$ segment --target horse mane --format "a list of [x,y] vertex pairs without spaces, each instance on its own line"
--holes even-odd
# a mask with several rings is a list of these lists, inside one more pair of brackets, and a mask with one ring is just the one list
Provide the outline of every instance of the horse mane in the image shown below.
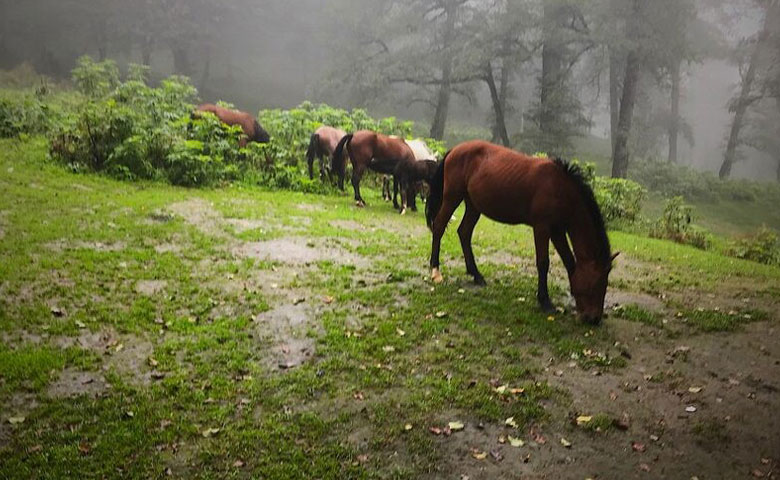
[[598,259],[608,265],[611,261],[611,248],[603,216],[597,202],[592,188],[587,181],[582,170],[579,165],[561,159],[556,157],[553,161],[574,183],[582,198],[596,230]]

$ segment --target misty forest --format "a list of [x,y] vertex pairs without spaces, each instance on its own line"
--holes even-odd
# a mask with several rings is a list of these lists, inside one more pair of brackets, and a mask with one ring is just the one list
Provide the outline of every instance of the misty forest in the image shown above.
[[780,0],[0,0],[0,478],[196,478],[697,479],[780,478],[780,62]]

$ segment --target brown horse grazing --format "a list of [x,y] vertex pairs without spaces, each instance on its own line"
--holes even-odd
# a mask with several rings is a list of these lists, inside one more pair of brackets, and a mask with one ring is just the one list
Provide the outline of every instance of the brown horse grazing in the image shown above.
[[[398,163],[402,161],[415,161],[413,153],[409,146],[400,138],[388,136],[370,131],[359,131],[353,134],[348,134],[340,141],[332,158],[332,171],[339,175],[339,187],[344,190],[345,165],[344,150],[348,152],[353,167],[352,174],[352,183],[356,202],[358,206],[365,206],[365,202],[360,193],[360,181],[366,170],[370,169],[383,174],[393,174]],[[398,209],[398,204],[394,200],[394,206]]]
[[448,153],[435,174],[426,211],[427,221],[433,235],[431,263],[433,281],[438,284],[443,280],[439,268],[440,242],[451,216],[461,202],[465,200],[465,213],[458,230],[467,270],[478,284],[486,283],[477,268],[471,246],[474,227],[482,214],[496,221],[509,224],[525,224],[533,226],[538,274],[538,300],[543,310],[553,312],[547,286],[547,276],[549,268],[549,243],[551,239],[567,270],[572,294],[581,320],[596,324],[601,321],[609,274],[616,254],[612,255],[603,219],[593,193],[578,167],[559,160],[535,158],[483,141],[472,141],[460,145]]
[[340,141],[347,135],[345,131],[329,126],[321,126],[312,134],[307,152],[307,158],[309,177],[313,180],[313,165],[315,157],[319,158],[320,164],[320,177],[324,178],[326,174],[326,167],[324,161],[324,157],[331,158]]
[[230,126],[239,125],[242,129],[245,135],[240,138],[239,146],[244,149],[248,142],[267,143],[270,141],[270,137],[253,116],[245,112],[229,109],[213,104],[203,104],[197,107],[196,112],[193,113],[193,117],[197,117],[199,112],[208,112],[213,114],[222,122]]
[[438,168],[438,163],[434,160],[416,160],[412,162],[402,161],[397,164],[394,175],[401,193],[401,215],[405,214],[410,201],[413,201],[418,191],[418,183],[424,182],[430,185]]

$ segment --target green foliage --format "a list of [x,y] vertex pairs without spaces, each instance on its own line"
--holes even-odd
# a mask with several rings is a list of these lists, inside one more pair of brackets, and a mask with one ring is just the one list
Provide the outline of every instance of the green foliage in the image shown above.
[[713,173],[700,171],[689,168],[658,161],[647,161],[645,162],[632,162],[629,172],[629,177],[635,180],[650,190],[669,196],[682,196],[688,199],[715,201],[719,200],[752,202],[759,198],[768,196],[776,201],[780,201],[780,189],[776,184],[754,182],[743,180],[721,180]]
[[682,197],[678,196],[668,200],[662,216],[651,230],[651,236],[658,238],[672,240],[678,243],[691,245],[701,249],[707,249],[711,243],[707,233],[693,225],[693,210],[691,206],[685,204]]
[[639,218],[641,211],[641,203],[646,193],[645,189],[637,183],[631,180],[612,178],[594,176],[593,184],[595,196],[600,206],[606,222],[613,225],[616,222],[621,222],[633,223]]
[[769,265],[780,265],[780,241],[776,232],[764,225],[756,232],[741,239],[737,240],[727,252],[731,256]]
[[100,62],[95,62],[90,56],[81,56],[77,62],[77,66],[72,72],[72,79],[77,88],[82,94],[93,97],[103,97],[107,95],[119,85],[119,68],[113,60],[107,60]]

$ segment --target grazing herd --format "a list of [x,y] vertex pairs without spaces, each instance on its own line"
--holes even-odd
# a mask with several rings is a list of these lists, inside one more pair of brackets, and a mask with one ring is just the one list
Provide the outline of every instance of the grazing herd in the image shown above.
[[[456,209],[463,203],[466,208],[458,231],[467,271],[477,285],[485,285],[485,279],[478,270],[471,245],[474,228],[482,215],[501,223],[530,225],[533,229],[538,277],[537,299],[543,311],[550,313],[555,311],[548,292],[549,250],[550,240],[560,256],[568,274],[571,292],[580,320],[596,325],[602,320],[609,275],[616,255],[612,253],[603,218],[591,188],[578,167],[561,160],[533,157],[483,141],[465,142],[455,147],[439,162],[422,140],[409,140],[365,130],[350,133],[323,125],[312,134],[306,156],[310,179],[314,177],[314,159],[319,159],[320,179],[335,176],[343,192],[347,158],[352,164],[351,180],[356,204],[363,208],[365,202],[360,192],[360,182],[367,169],[393,178],[392,204],[403,214],[409,208],[416,211],[415,198],[421,184],[430,188],[426,205],[426,219],[432,234],[430,265],[432,282],[443,282],[439,260],[441,239]],[[199,106],[193,117],[202,112],[211,112],[228,125],[240,125],[244,132],[240,142],[243,147],[250,141],[266,143],[270,138],[252,115],[208,104]],[[385,176],[383,191],[386,200],[391,199],[389,181]]]

